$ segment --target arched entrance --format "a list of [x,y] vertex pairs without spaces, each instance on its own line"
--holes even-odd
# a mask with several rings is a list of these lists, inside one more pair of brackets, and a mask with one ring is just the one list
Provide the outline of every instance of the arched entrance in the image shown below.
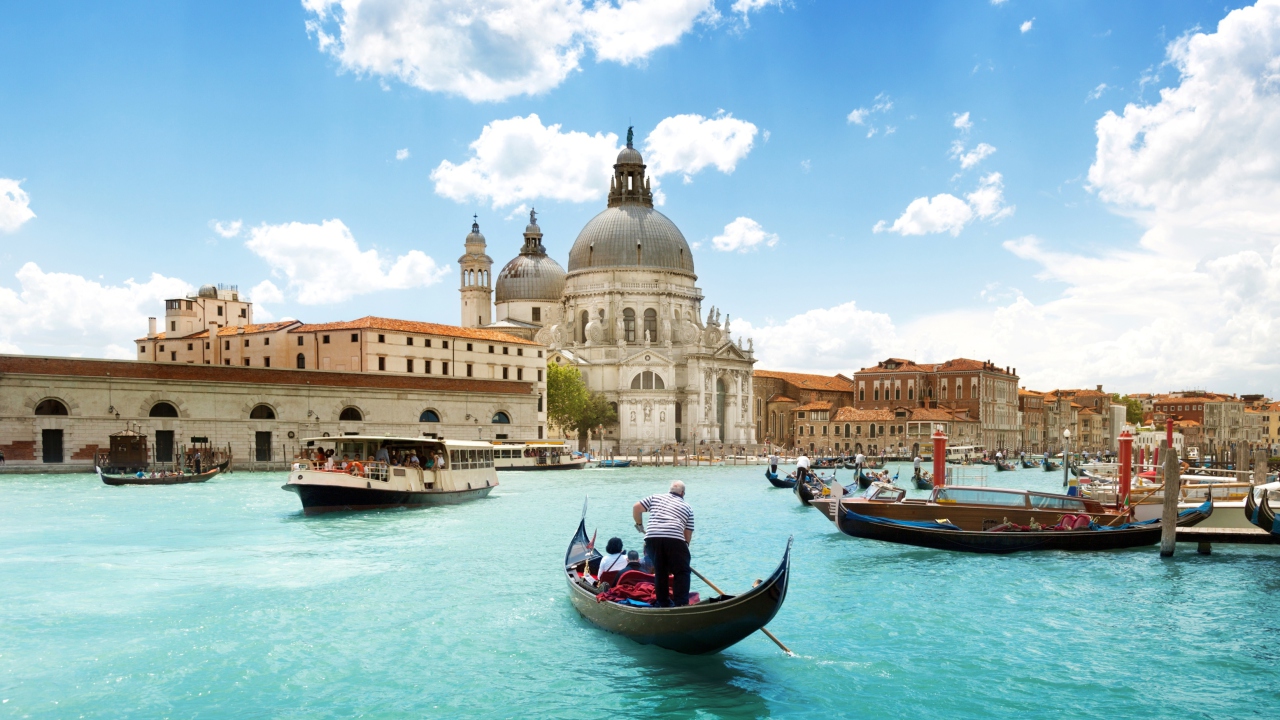
[[725,440],[725,431],[724,422],[725,414],[726,392],[725,384],[722,378],[717,378],[716,383],[716,395],[715,399],[716,415],[716,420],[718,428],[718,440],[722,442]]

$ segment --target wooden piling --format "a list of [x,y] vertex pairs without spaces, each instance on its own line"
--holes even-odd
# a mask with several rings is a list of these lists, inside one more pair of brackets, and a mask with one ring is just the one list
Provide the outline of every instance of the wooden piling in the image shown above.
[[1176,545],[1176,525],[1180,492],[1180,465],[1176,448],[1169,446],[1167,440],[1163,440],[1160,445],[1163,462],[1163,479],[1164,489],[1160,552],[1161,557],[1173,557]]

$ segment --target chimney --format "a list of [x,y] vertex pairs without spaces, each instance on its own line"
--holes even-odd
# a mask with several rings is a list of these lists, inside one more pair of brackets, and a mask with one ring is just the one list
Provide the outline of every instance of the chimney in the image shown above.
[[1104,385],[1101,384],[1097,385],[1097,390],[1098,392],[1102,392],[1103,390],[1103,386]]
[[148,317],[148,323],[149,325],[147,338],[155,338],[157,334],[156,325],[157,327],[157,319],[154,317]]
[[1015,368],[1014,366],[1012,374],[1016,376],[1017,376],[1016,366]]

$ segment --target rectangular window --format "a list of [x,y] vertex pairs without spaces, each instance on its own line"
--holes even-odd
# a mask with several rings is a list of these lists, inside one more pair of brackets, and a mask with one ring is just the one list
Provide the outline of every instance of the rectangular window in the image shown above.
[[223,316],[223,307],[218,305],[217,310],[217,315],[219,316]]
[[517,380],[523,380],[523,368],[517,368]]
[[176,321],[171,321],[171,331],[176,331]]
[[541,321],[541,307],[533,307],[532,310],[532,321],[536,323]]
[[330,336],[326,334],[322,336],[322,344],[329,344],[330,342]]
[[193,345],[192,343],[188,343],[187,345],[187,349],[188,351],[192,351],[193,349]]
[[146,349],[145,345],[140,345],[139,348],[139,352],[144,354]]
[[244,339],[243,344],[244,342],[244,347],[249,347],[249,339]]
[[378,342],[381,343],[385,343],[385,335],[379,333],[378,338]]
[[432,347],[432,341],[430,338],[426,338],[425,340],[424,338],[424,346],[428,348]]
[[170,352],[171,357],[171,361],[176,361],[176,354],[175,350]]
[[538,382],[542,382],[543,378],[543,372],[540,368],[538,371],[537,369],[537,380]]
[[508,355],[509,353],[509,348],[504,346],[503,349],[503,353],[504,355]]
[[490,354],[494,354],[495,352],[495,348],[493,345],[489,345],[488,348],[488,353]]
[[517,356],[523,356],[523,348],[517,348]]
[[304,339],[302,336],[298,336],[297,339],[297,345],[299,346],[303,346],[304,344]]
[[430,360],[424,360],[424,374],[431,374],[431,364],[432,364]]
[[186,300],[186,310],[192,310],[193,308],[193,302],[188,300],[187,302]]
[[231,365],[231,361],[230,358],[225,358],[224,361],[224,365],[228,365],[227,366]]
[[414,345],[414,339],[411,337],[406,337],[406,344],[410,346]]
[[538,352],[537,350],[537,357],[542,358],[543,356],[543,351],[539,350]]
[[385,371],[386,367],[385,368],[386,357],[378,357],[378,370]]
[[473,364],[466,364],[466,377],[473,377]]
[[502,377],[504,380],[509,379],[509,368],[507,367],[503,367],[502,370]]
[[449,375],[449,363],[446,361],[442,361],[441,374],[447,376]]
[[247,317],[247,311],[245,308],[241,308],[240,311],[240,317],[244,318]]
[[350,341],[353,342],[359,342],[359,333],[351,333],[350,336]]
[[249,366],[250,364],[250,359],[248,358],[244,358],[243,361],[243,365],[245,366]]
[[414,359],[408,358],[406,361],[406,372],[410,373],[414,373]]
[[824,425],[823,427],[822,425],[822,435],[825,436],[828,434],[828,426]]
[[270,367],[270,357],[264,357],[263,360],[263,366],[266,367]]
[[264,338],[264,346],[269,346],[270,340],[269,336],[268,338]]

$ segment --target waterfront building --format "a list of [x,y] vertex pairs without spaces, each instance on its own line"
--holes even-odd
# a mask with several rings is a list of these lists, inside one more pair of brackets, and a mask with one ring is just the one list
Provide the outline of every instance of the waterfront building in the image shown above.
[[166,362],[142,362],[0,355],[0,448],[6,459],[5,472],[91,471],[95,451],[107,448],[109,435],[130,426],[146,435],[155,462],[171,462],[179,446],[205,441],[220,447],[231,446],[238,467],[282,467],[297,452],[302,438],[349,434],[413,436],[431,435],[471,440],[529,439],[541,436],[545,417],[537,381],[470,378],[421,373],[306,370]]
[[[691,249],[676,224],[655,209],[642,155],[633,147],[629,132],[627,146],[618,154],[605,208],[582,228],[568,253],[567,271],[547,254],[535,212],[531,212],[520,254],[502,269],[494,286],[495,320],[481,328],[523,335],[550,349],[550,360],[576,365],[590,389],[602,393],[618,412],[618,424],[605,430],[605,443],[618,448],[694,442],[755,443],[751,372],[755,361],[751,341],[732,338],[729,317],[712,306],[704,316]],[[478,278],[487,278],[490,265],[477,224],[467,239],[469,266]],[[481,302],[484,291],[464,275],[462,303]]]
[[1044,393],[1045,441],[1047,447],[1057,453],[1063,449],[1063,429],[1071,430],[1070,446],[1073,451],[1086,451],[1095,452],[1118,449],[1116,442],[1124,421],[1124,414],[1120,412],[1118,425],[1111,395],[1105,392],[1101,384],[1094,389],[1059,389]]
[[923,364],[900,358],[890,358],[854,373],[857,397],[855,407],[861,409],[938,408],[965,415],[978,421],[980,427],[978,443],[989,449],[1014,449],[1023,443],[1018,422],[1018,378],[1016,368],[999,367],[992,363],[960,358],[938,363]]
[[1245,410],[1246,402],[1238,396],[1202,391],[1181,391],[1157,397],[1153,404],[1152,419],[1158,425],[1170,417],[1177,421],[1193,421],[1199,423],[1203,439],[1197,444],[1202,455],[1218,455],[1236,446],[1261,442],[1262,419],[1255,415],[1247,423]]
[[841,374],[833,376],[765,370],[754,370],[752,376],[753,395],[755,399],[754,416],[756,424],[756,434],[760,441],[788,447],[795,447],[800,435],[796,424],[798,420],[809,420],[807,406],[812,403],[826,403],[827,410],[854,405],[856,396],[853,381]]
[[1044,394],[1020,388],[1018,392],[1019,406],[1019,426],[1021,430],[1021,443],[1019,449],[1031,453],[1042,453],[1045,448],[1046,432],[1044,402]]

